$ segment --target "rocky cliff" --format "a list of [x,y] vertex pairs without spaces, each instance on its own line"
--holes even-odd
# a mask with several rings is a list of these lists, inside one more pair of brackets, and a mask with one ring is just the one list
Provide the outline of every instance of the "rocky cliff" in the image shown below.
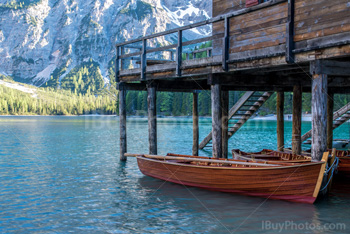
[[[104,80],[108,83],[111,62],[115,56],[115,43],[121,42],[157,32],[203,20],[211,17],[211,1],[190,0],[58,0],[0,0],[0,74],[13,77],[14,79],[40,86],[47,83],[50,79],[58,83],[76,68],[85,63],[91,63]],[[203,28],[199,30],[192,30],[186,37],[193,37],[210,33],[210,28]]]

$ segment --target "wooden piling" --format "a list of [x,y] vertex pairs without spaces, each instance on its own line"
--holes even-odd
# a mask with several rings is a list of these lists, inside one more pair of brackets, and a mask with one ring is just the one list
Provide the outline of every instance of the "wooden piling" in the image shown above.
[[332,92],[328,92],[327,109],[327,148],[329,149],[333,148],[333,118],[334,100],[334,93]]
[[221,116],[222,124],[222,153],[221,157],[224,158],[228,158],[228,121],[229,103],[229,92],[227,91],[222,91],[221,94],[221,99],[222,117]]
[[149,154],[157,155],[157,126],[156,105],[156,87],[154,82],[151,82],[147,84],[147,88],[148,96],[147,94],[148,110],[148,120],[149,140]]
[[292,153],[295,154],[301,154],[301,128],[302,108],[302,87],[299,85],[297,85],[293,87],[293,113],[292,140]]
[[194,156],[198,156],[199,146],[199,126],[198,107],[198,92],[196,91],[194,92],[193,93],[193,107],[192,111],[193,117],[193,140],[192,155]]
[[123,83],[120,83],[119,86],[119,112],[120,132],[120,160],[122,161],[126,161],[127,159],[128,158],[124,155],[127,151],[127,142],[126,123],[126,91],[123,85]]
[[277,92],[277,105],[276,103],[277,109],[276,111],[277,115],[277,150],[280,151],[284,151],[284,92]]
[[221,118],[222,112],[220,104],[221,100],[221,85],[217,84],[213,84],[215,85],[211,85],[211,96],[212,116],[212,153],[214,158],[218,158],[221,157],[222,153],[222,125]]
[[312,152],[312,161],[321,161],[323,152],[327,151],[327,114],[326,116],[327,110],[327,75],[323,74],[313,74],[312,85],[312,106],[311,104],[312,110],[312,144],[311,148]]

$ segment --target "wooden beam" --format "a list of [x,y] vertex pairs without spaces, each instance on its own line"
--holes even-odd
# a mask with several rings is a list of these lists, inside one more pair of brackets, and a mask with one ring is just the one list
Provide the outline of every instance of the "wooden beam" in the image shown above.
[[221,94],[221,99],[222,117],[222,156],[220,157],[224,158],[228,158],[228,123],[229,117],[228,119],[229,111],[229,91],[222,91]]
[[198,156],[199,152],[199,126],[198,107],[198,92],[196,91],[194,92],[193,93],[193,107],[192,111],[193,119],[193,140],[192,155],[194,156]]
[[147,41],[145,38],[142,42],[142,46],[141,61],[141,80],[146,80],[146,75],[147,59]]
[[334,47],[339,47],[341,46],[350,44],[350,32],[342,32],[344,33],[333,34],[326,36],[317,37],[312,39],[301,41],[296,42],[295,44],[295,48],[297,48],[293,51],[296,55],[296,53],[301,53],[311,51],[324,49]]
[[124,88],[122,83],[120,83],[119,86],[119,115],[120,135],[120,159],[121,161],[125,161],[128,159],[125,157],[125,153],[127,152],[127,142],[126,123],[126,91]]
[[301,154],[301,127],[302,107],[302,90],[301,86],[294,86],[293,91],[293,111],[292,109],[293,117],[292,138],[292,153],[295,154]]
[[[120,59],[120,69],[123,70],[125,69],[125,60],[124,59]],[[125,53],[125,47],[121,47],[120,51],[120,55],[123,56]]]
[[[157,80],[157,91],[172,92],[192,92],[195,90],[210,90],[210,86],[206,84],[206,80],[196,80],[195,82],[191,81],[175,80]],[[145,91],[147,90],[145,81],[140,83],[125,83],[125,89],[128,90],[132,90]]]
[[222,112],[220,104],[221,100],[221,85],[215,84],[211,86],[211,96],[212,116],[212,130],[213,128],[212,135],[212,144],[213,148],[212,149],[212,153],[214,158],[218,158],[221,157],[222,153],[222,127],[221,116]]
[[295,0],[289,0],[288,3],[288,21],[286,27],[287,32],[286,35],[287,36],[286,41],[286,55],[285,53],[287,63],[295,63],[295,57],[293,51],[295,47],[294,40],[294,25],[295,5]]
[[183,47],[182,42],[183,41],[182,36],[182,30],[179,30],[178,33],[178,43],[176,51],[177,56],[176,65],[176,76],[181,76],[182,74],[181,75],[182,58],[182,51]]
[[323,74],[314,74],[312,78],[312,138],[312,144],[311,148],[312,154],[312,161],[321,161],[323,152],[327,151],[327,90],[327,75]]
[[315,60],[310,63],[310,73],[313,74],[322,74],[334,76],[345,76],[350,77],[350,62],[341,62],[333,60]]
[[119,83],[119,72],[120,74],[119,70],[120,72],[119,68],[120,64],[119,66],[120,62],[120,48],[118,45],[116,48],[116,58],[115,73],[115,79],[116,83]]
[[225,18],[224,24],[225,28],[224,30],[225,32],[223,40],[222,59],[223,59],[222,63],[222,67],[224,71],[228,71],[228,67],[229,51],[230,32],[230,26],[229,21],[230,23],[230,18],[226,17]]
[[333,118],[334,100],[334,95],[333,93],[328,91],[327,108],[327,149],[332,149],[333,147]]
[[[292,76],[286,73],[287,76],[276,76],[274,72],[270,73],[268,72],[256,75],[257,72],[248,71],[250,72],[248,74],[236,73],[230,73],[214,74],[212,77],[211,84],[220,84],[224,86],[235,86],[246,87],[244,86],[251,87],[259,87],[266,88],[273,91],[273,87],[279,86],[284,87],[292,87],[296,85],[307,86],[311,87],[311,81],[308,75],[304,71],[300,71],[303,73],[296,76]],[[294,69],[291,73],[295,73]]]
[[284,151],[284,92],[277,92],[277,105],[276,103],[277,109],[276,111],[277,115],[277,150],[280,151]]
[[147,85],[147,89],[148,93],[147,97],[148,107],[148,120],[149,140],[149,153],[152,154],[157,154],[157,125],[156,104],[156,86],[154,82],[149,82]]

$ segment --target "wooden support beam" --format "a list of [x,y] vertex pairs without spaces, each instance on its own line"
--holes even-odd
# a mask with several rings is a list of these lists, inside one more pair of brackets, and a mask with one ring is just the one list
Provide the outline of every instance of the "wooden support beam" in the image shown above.
[[332,92],[328,92],[327,107],[327,149],[332,149],[333,147],[333,118],[334,100],[334,95]]
[[321,161],[323,152],[327,151],[327,75],[323,74],[313,74],[312,81],[312,140],[312,144],[311,148],[312,154],[312,161]]
[[284,151],[284,92],[277,92],[277,105],[276,103],[277,109],[276,111],[277,115],[277,150],[280,151]]
[[198,107],[198,92],[196,91],[194,92],[193,93],[193,107],[192,111],[193,119],[193,140],[192,155],[194,156],[198,156],[199,152],[199,126]]
[[230,18],[226,17],[224,22],[225,28],[224,30],[225,32],[223,40],[222,59],[223,59],[222,63],[222,67],[224,71],[228,71],[228,66],[229,52],[230,30],[230,23],[229,25]]
[[293,114],[292,141],[292,153],[295,154],[301,154],[301,128],[302,108],[302,87],[300,86],[294,86],[293,89],[293,108],[292,112]]
[[212,116],[212,153],[214,158],[218,158],[221,157],[222,153],[222,125],[221,118],[222,112],[220,103],[221,101],[221,85],[217,84],[213,84],[215,85],[211,85],[211,96]]
[[315,60],[310,63],[310,73],[313,74],[322,74],[334,76],[345,76],[349,77],[350,75],[350,62],[341,62],[333,60]]
[[295,58],[293,50],[295,49],[294,36],[294,26],[295,6],[295,0],[289,0],[288,3],[288,21],[286,27],[286,32],[287,30],[286,37],[287,35],[286,42],[286,55],[285,53],[287,63],[295,63]]
[[152,154],[157,154],[157,125],[156,104],[156,87],[154,82],[149,82],[147,85],[147,89],[148,93],[147,97],[148,107],[148,120],[149,140],[149,153]]
[[147,40],[145,39],[142,40],[142,44],[141,61],[141,80],[146,80],[146,75],[147,59]]
[[123,83],[120,83],[119,86],[119,113],[120,133],[120,160],[122,161],[126,161],[127,159],[125,155],[125,154],[127,151],[127,142],[126,123],[126,91],[123,86]]
[[182,30],[179,30],[178,33],[178,43],[176,51],[177,56],[176,65],[176,76],[178,76],[178,77],[182,75],[181,69],[182,63],[182,51],[183,47],[182,42],[183,41],[182,36]]
[[228,119],[229,111],[229,91],[222,91],[221,94],[221,99],[222,117],[221,116],[222,121],[222,158],[228,158],[228,138],[229,140],[228,131],[228,123],[229,117]]
[[[193,92],[196,90],[210,90],[210,85],[207,85],[206,81],[204,80],[196,80],[195,82],[189,81],[184,81],[177,79],[179,80],[157,80],[157,91],[172,92]],[[127,90],[131,90],[146,91],[146,82],[142,82],[140,83],[125,83],[125,89]]]

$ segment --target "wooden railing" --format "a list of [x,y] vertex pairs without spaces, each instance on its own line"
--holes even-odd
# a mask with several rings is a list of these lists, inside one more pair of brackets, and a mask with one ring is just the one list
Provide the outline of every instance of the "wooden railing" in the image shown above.
[[[182,74],[183,50],[185,46],[193,45],[218,39],[223,39],[224,41],[223,45],[222,66],[224,70],[228,70],[229,54],[229,19],[236,16],[244,14],[287,1],[285,0],[271,0],[271,1],[237,11],[193,24],[150,35],[137,39],[117,44],[116,47],[116,81],[119,82],[120,71],[123,69],[123,62],[125,59],[138,60],[140,61],[140,72],[141,80],[146,80],[147,55],[151,53],[169,51],[170,53],[170,58],[167,62],[172,62],[176,64],[176,76],[180,77]],[[220,34],[183,42],[183,31],[189,30],[203,26],[210,25],[217,22],[220,22],[225,20],[225,34],[223,38]],[[177,44],[173,44],[164,46],[156,47],[158,48],[147,47],[148,40],[155,39],[161,37],[167,36],[173,34],[177,34],[178,39]],[[207,51],[207,56],[212,57],[212,48],[210,48],[197,51],[192,51],[194,59],[196,54],[200,52]],[[127,48],[132,48],[134,43],[141,43],[141,46],[137,46],[138,52],[126,53]],[[174,51],[176,55],[175,60],[173,55]],[[191,56],[186,55],[186,59]]]

